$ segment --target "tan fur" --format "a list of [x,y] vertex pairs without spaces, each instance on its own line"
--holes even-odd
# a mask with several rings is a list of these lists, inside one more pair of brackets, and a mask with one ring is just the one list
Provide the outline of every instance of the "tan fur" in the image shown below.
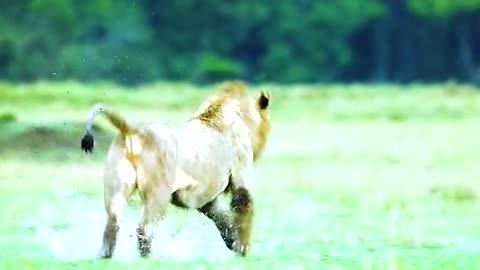
[[226,103],[233,99],[239,99],[247,95],[246,85],[242,82],[228,82],[223,85],[221,90],[215,95],[209,98],[199,109],[196,114],[196,118],[203,122],[204,124],[221,132],[223,132],[225,128],[225,123],[223,117],[223,110]]
[[[250,235],[253,213],[253,206],[250,189],[253,179],[253,164],[264,150],[270,128],[270,119],[268,107],[269,95],[261,91],[254,97],[249,96],[246,84],[239,82],[227,82],[197,110],[192,119],[179,128],[174,129],[160,123],[151,124],[138,128],[133,128],[119,116],[102,107],[100,109],[120,131],[110,147],[106,165],[104,181],[105,203],[108,218],[101,255],[106,258],[111,257],[115,246],[119,219],[126,202],[134,191],[138,190],[144,205],[144,212],[141,224],[137,231],[139,252],[144,256],[149,254],[153,235],[151,227],[164,217],[166,207],[170,201],[187,208],[198,209],[215,222],[227,246],[239,254],[246,255],[250,248]],[[232,220],[216,205],[217,197],[226,190],[228,185],[232,195],[231,210]],[[91,127],[94,118],[99,112],[92,109],[89,125]],[[87,126],[86,137],[91,135]],[[113,122],[111,115],[116,115]]]
[[[248,96],[247,87],[246,83],[234,81],[225,83],[219,92],[203,104],[196,113],[196,118],[200,120],[207,125],[218,130],[218,131],[223,132],[225,123],[222,118],[223,114],[222,109],[229,99],[237,99],[241,102],[247,103],[240,107],[240,116],[245,122],[250,129],[258,129],[253,135],[252,141],[254,160],[258,159],[266,146],[268,135],[270,132],[270,114],[269,110],[263,110],[258,107],[258,103],[254,103],[255,108],[251,108],[248,103]],[[262,91],[255,96],[257,101],[262,95],[268,99],[270,99],[270,94]],[[260,121],[253,119],[253,115],[259,115],[261,119]]]

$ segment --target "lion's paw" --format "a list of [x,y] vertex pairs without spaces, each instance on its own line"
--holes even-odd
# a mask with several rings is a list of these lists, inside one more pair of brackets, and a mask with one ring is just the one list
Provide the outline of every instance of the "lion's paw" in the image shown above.
[[148,256],[151,252],[151,240],[145,237],[142,230],[139,227],[137,230],[138,249],[141,256],[144,257]]
[[242,243],[239,241],[235,241],[233,244],[233,251],[242,256],[246,256],[249,254],[250,250],[250,245],[246,243]]

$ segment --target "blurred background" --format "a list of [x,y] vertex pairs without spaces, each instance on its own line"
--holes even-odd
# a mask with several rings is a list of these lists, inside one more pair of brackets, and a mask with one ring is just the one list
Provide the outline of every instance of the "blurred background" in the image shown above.
[[159,80],[205,83],[232,78],[244,79],[253,82],[305,83],[316,82],[426,82],[451,80],[480,84],[480,32],[475,30],[480,27],[480,0],[282,0],[272,1],[168,0],[88,0],[82,1],[60,0],[2,0],[0,4],[0,79],[13,81],[54,80],[74,79],[82,81],[107,80],[127,85],[132,85]]
[[[0,261],[0,269],[141,269],[259,269],[438,269],[480,269],[480,142],[480,0],[278,0],[274,1],[234,0],[82,0],[0,0],[0,208]],[[253,194],[255,208],[252,253],[248,258],[236,258],[225,246],[213,223],[196,211],[183,211],[172,206],[155,242],[152,260],[138,260],[134,231],[141,214],[141,200],[136,196],[126,211],[114,259],[128,262],[100,262],[93,260],[100,247],[105,220],[102,177],[108,148],[117,130],[101,116],[94,122],[95,152],[89,156],[79,150],[90,106],[97,102],[105,103],[133,123],[163,122],[173,126],[182,125],[221,82],[230,79],[246,80],[253,90],[265,89],[271,93],[272,129],[265,152],[255,165]]]

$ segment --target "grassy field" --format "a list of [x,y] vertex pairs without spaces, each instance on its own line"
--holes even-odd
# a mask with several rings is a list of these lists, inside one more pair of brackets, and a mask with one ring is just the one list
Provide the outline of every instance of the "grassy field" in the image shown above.
[[256,167],[254,197],[256,208],[252,252],[249,258],[237,258],[227,250],[211,222],[194,211],[185,211],[171,207],[167,218],[157,231],[152,258],[138,259],[133,233],[140,215],[139,204],[134,202],[123,219],[120,240],[113,261],[95,261],[94,257],[100,246],[100,239],[104,224],[102,172],[107,147],[114,131],[105,120],[98,120],[96,128],[98,151],[91,157],[80,152],[79,145],[90,104],[102,100],[129,118],[143,122],[162,121],[173,124],[187,119],[201,101],[211,93],[211,87],[196,87],[186,84],[161,83],[143,86],[137,89],[123,89],[106,83],[83,85],[72,82],[16,85],[0,84],[0,257],[0,269],[297,269],[480,269],[480,169],[480,91],[452,84],[424,86],[363,85],[259,86],[272,91],[272,111],[273,127],[270,141],[265,154]]

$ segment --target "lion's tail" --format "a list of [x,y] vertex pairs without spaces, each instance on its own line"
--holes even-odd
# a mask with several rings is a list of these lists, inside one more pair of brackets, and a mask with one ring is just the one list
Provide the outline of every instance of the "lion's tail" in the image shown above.
[[87,153],[89,152],[92,153],[94,146],[94,139],[92,133],[92,129],[95,118],[98,114],[102,114],[123,134],[130,134],[135,132],[135,129],[129,125],[125,119],[118,114],[112,111],[106,106],[100,103],[93,106],[90,111],[87,123],[86,131],[81,141],[81,149]]

